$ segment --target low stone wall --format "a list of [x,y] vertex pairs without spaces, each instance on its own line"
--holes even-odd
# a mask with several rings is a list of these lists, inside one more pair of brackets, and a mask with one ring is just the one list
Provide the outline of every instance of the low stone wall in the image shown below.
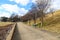
[[9,34],[6,38],[6,40],[11,40],[12,37],[14,32],[15,26],[17,24],[12,25],[13,28],[10,30]]

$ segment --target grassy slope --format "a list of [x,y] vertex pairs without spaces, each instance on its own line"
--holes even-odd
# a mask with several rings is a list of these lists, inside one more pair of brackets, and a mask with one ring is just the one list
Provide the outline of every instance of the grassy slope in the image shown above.
[[47,25],[43,27],[42,28],[42,29],[53,32],[60,33],[60,9],[58,12],[57,10],[54,14],[53,18],[48,16],[48,19],[45,20],[45,22]]
[[[40,27],[44,30],[47,30],[48,31],[60,33],[60,10],[59,10],[55,12],[54,13],[52,17],[52,14],[47,14],[45,18],[44,19],[44,27]],[[31,25],[35,24],[34,23],[33,19],[32,21],[31,19]],[[40,23],[39,18],[37,19],[37,23]],[[29,26],[28,22],[27,23]],[[38,26],[39,26],[39,25],[38,24]]]

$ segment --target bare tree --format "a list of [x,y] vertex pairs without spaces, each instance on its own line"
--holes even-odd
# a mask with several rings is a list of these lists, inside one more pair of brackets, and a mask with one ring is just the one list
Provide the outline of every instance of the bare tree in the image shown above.
[[50,0],[37,0],[36,2],[37,8],[40,12],[40,16],[41,22],[41,28],[43,25],[43,20],[45,12],[44,14],[44,12],[49,6]]
[[31,12],[33,16],[32,17],[33,21],[34,19],[34,24],[36,25],[37,13],[38,11],[36,5],[32,5]]
[[20,21],[20,19],[19,15],[13,14],[10,16],[10,21],[15,22]]

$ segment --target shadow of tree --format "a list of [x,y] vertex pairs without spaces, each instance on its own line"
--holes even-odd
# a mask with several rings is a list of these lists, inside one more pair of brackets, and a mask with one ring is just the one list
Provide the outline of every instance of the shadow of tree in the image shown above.
[[21,40],[21,37],[17,27],[17,25],[16,23],[14,34],[13,32],[12,40]]

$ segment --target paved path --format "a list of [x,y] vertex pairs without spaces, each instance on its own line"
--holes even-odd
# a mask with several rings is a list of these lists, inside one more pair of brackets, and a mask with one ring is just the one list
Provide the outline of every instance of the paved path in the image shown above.
[[41,31],[37,29],[30,27],[20,22],[18,23],[17,24],[14,35],[13,36],[12,40],[59,40],[57,37],[53,36],[46,32]]

